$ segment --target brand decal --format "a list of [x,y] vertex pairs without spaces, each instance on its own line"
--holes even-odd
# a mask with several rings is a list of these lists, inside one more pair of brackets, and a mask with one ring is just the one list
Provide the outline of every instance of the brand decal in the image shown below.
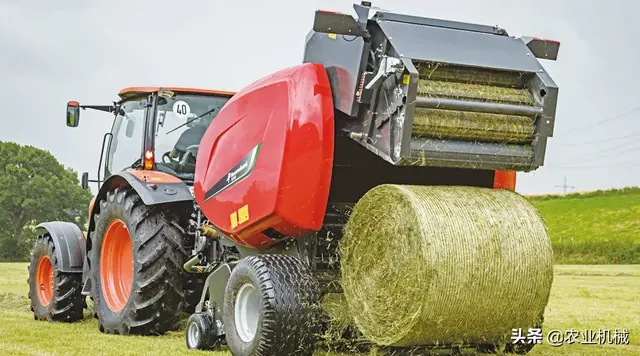
[[205,193],[205,200],[208,200],[231,186],[249,175],[254,168],[261,145],[261,143],[256,146],[244,157],[237,163],[218,181]]
[[235,171],[227,173],[227,180],[226,178],[227,183],[231,183],[237,181],[239,176],[245,172],[247,170],[249,163],[248,161],[244,160],[240,167],[238,167]]

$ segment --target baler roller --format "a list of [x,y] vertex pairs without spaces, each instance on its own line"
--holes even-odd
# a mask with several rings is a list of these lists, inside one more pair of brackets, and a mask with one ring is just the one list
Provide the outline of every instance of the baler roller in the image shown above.
[[530,161],[533,154],[533,149],[531,145],[527,145],[481,142],[475,142],[469,150],[469,141],[457,140],[425,139],[413,139],[411,143],[409,155],[405,159],[404,165],[415,166],[431,166],[436,161],[439,167],[468,168],[480,169],[488,167],[503,167],[507,165],[514,167],[523,167],[526,163]]
[[458,68],[450,66],[441,66],[437,64],[421,62],[416,64],[419,75],[418,88],[417,93],[419,97],[458,98],[465,100],[535,106],[535,101],[530,92],[518,83],[520,76],[515,76],[510,73],[503,73],[492,71],[463,68]]
[[432,108],[450,110],[457,110],[473,112],[498,114],[531,116],[544,113],[542,107],[535,107],[495,103],[489,103],[440,98],[434,98],[418,97],[416,100],[416,106],[423,108]]
[[416,109],[414,113],[414,123],[412,133],[412,138],[425,138],[454,139],[510,143],[529,143],[534,139],[535,127],[531,118],[512,115],[490,114],[460,111],[453,111],[441,109]]
[[420,75],[417,85],[412,133],[412,138],[425,138],[454,139],[489,142],[518,143],[531,143],[535,134],[535,116],[543,113],[543,108],[536,105],[535,101],[528,89],[519,87],[518,80],[513,74],[492,72],[484,70],[455,69],[450,66],[427,63],[416,63]]

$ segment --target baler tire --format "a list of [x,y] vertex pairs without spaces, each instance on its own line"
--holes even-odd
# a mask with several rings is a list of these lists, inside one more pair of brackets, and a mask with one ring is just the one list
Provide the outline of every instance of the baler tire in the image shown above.
[[[227,344],[234,356],[253,356],[286,355],[306,356],[313,354],[318,335],[320,309],[318,284],[307,267],[296,257],[284,255],[259,255],[243,258],[233,269],[225,290],[223,314]],[[254,337],[241,337],[235,320],[240,316],[237,312],[237,301],[241,288],[255,288],[255,317],[257,318]]]
[[[67,273],[60,271],[55,252],[55,245],[48,235],[36,238],[28,269],[29,273],[28,279],[30,306],[35,320],[47,320],[53,322],[75,322],[83,319],[84,297],[81,293],[82,289],[82,273]],[[45,279],[49,287],[43,285],[39,287],[38,279]],[[44,276],[45,269],[48,276]]]
[[216,337],[213,317],[207,313],[194,313],[189,318],[185,330],[185,339],[188,350],[212,350],[216,344]]
[[[148,206],[143,203],[136,191],[130,188],[119,188],[106,194],[106,199],[101,200],[99,213],[95,217],[95,228],[91,235],[92,249],[88,252],[91,265],[92,291],[100,331],[109,334],[132,335],[161,335],[178,327],[184,298],[183,289],[184,276],[182,266],[186,259],[186,253],[183,247],[183,234],[179,227],[173,224],[174,219],[169,210],[161,206]],[[119,294],[111,287],[107,293],[103,292],[101,254],[108,227],[118,221],[123,224],[127,235],[131,244],[131,262],[127,259],[126,263],[132,263],[131,285],[129,289],[122,287]],[[110,308],[109,302],[117,308]],[[119,299],[115,304],[114,298]],[[112,280],[113,285],[118,284]],[[129,284],[125,281],[121,284]]]

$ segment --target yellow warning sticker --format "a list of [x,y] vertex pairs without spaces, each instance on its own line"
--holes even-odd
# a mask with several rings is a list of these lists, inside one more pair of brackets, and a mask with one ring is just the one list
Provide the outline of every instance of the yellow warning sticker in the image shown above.
[[230,218],[231,226],[232,228],[236,228],[238,225],[238,219],[237,212],[234,211],[234,212],[230,214]]
[[328,37],[335,40],[337,37],[338,36],[334,33],[330,33],[329,32]]
[[239,209],[238,212],[238,223],[241,224],[249,220],[249,214],[248,205],[245,205]]
[[410,76],[407,74],[406,73],[403,77],[402,82],[404,85],[408,85],[410,82]]

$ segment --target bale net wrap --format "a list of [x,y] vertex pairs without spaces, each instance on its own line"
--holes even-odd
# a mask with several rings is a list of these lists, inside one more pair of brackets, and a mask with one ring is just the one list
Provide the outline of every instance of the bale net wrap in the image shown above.
[[371,190],[357,203],[347,224],[341,244],[342,283],[346,299],[356,325],[367,339],[379,345],[405,347],[421,345],[468,345],[507,342],[513,328],[528,328],[537,326],[547,304],[553,278],[552,249],[543,221],[537,212],[523,197],[510,191],[467,187],[381,185]]

